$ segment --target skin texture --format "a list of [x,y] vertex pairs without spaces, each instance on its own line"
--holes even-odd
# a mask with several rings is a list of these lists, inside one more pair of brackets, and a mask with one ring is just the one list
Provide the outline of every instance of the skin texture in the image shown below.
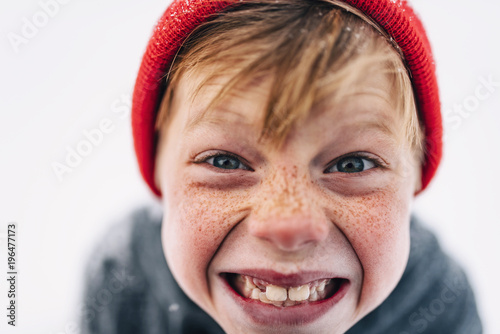
[[[197,82],[202,79],[202,73],[181,79],[172,105],[173,116],[160,139],[156,165],[156,180],[163,194],[164,219],[162,229],[162,240],[167,262],[174,276],[187,295],[215,319],[227,333],[343,333],[382,302],[396,286],[405,268],[409,253],[409,221],[411,205],[420,174],[408,144],[401,141],[396,133],[403,124],[391,98],[391,84],[386,76],[375,73],[360,81],[351,95],[339,101],[327,100],[315,106],[308,116],[294,127],[281,147],[277,148],[269,139],[260,139],[261,111],[265,105],[270,80],[262,80],[234,91],[213,111],[206,112],[205,108],[221,87],[219,82],[205,86],[194,100],[190,98]],[[286,275],[313,271],[347,279],[349,283],[345,295],[321,317],[306,324],[281,323],[271,319],[268,323],[256,322],[235,301],[220,275],[226,272],[237,273],[247,269],[264,269]],[[373,168],[357,173],[343,173],[332,169],[339,157],[362,151],[364,159],[378,161]],[[214,166],[209,156],[219,152],[230,153],[239,158],[241,169],[227,170]]]

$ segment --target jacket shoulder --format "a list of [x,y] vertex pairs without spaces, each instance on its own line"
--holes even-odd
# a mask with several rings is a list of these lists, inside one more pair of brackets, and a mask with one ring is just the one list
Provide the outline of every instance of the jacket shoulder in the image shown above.
[[435,235],[418,220],[414,217],[411,222],[410,234],[411,238],[410,256],[404,274],[395,289],[383,303],[347,332],[353,334],[361,333],[366,334],[398,333],[402,334],[417,333],[482,334],[482,327],[478,314],[474,294],[465,272],[460,265],[443,251]]
[[110,334],[119,333],[124,334],[141,332],[146,313],[152,301],[148,293],[148,281],[141,268],[138,257],[138,240],[140,232],[153,233],[160,229],[160,223],[161,219],[155,211],[150,208],[143,208],[135,211],[129,216],[111,225],[102,238],[95,246],[90,256],[86,267],[83,303],[84,307],[82,320],[82,333],[105,333]]

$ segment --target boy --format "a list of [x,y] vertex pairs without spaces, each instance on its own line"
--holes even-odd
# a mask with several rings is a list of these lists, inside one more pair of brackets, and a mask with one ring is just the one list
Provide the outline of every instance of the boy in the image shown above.
[[438,94],[431,51],[421,24],[408,5],[401,1],[266,0],[248,1],[183,1],[174,1],[157,26],[143,60],[134,92],[133,120],[135,147],[142,174],[154,193],[162,198],[163,214],[162,220],[142,211],[107,238],[117,245],[97,251],[99,259],[90,270],[89,299],[116,281],[116,272],[125,272],[130,279],[84,319],[84,326],[93,333],[482,333],[473,295],[463,272],[440,249],[434,237],[410,217],[413,197],[427,186],[439,163],[441,152],[441,129]]

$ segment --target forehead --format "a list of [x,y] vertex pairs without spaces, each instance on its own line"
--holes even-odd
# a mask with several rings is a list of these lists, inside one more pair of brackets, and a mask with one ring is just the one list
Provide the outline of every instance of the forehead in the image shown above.
[[[401,127],[402,120],[400,114],[396,109],[397,104],[389,76],[379,72],[359,78],[356,83],[346,89],[340,94],[333,94],[316,103],[305,118],[298,121],[290,135],[297,135],[318,136],[334,129],[341,136],[343,131],[355,131],[362,130],[377,131],[389,136],[395,136],[397,129]],[[251,81],[247,84],[241,85],[229,91],[219,103],[209,109],[210,103],[225,84],[225,78],[203,85],[197,95],[192,95],[204,77],[201,75],[192,75],[180,80],[176,105],[181,109],[176,112],[182,120],[183,133],[187,135],[209,129],[236,129],[250,133],[258,138],[262,129],[265,109],[271,88],[272,81],[269,77]]]

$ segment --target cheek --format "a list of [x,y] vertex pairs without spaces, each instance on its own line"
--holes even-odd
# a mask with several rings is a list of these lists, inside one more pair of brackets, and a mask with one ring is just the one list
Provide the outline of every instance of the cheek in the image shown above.
[[190,297],[201,305],[206,305],[208,294],[207,270],[211,260],[225,237],[230,231],[245,215],[244,193],[215,192],[199,183],[186,181],[174,184],[165,189],[178,189],[164,195],[164,209],[165,215],[162,230],[162,238],[168,264],[174,276],[184,290]]
[[363,282],[359,305],[361,312],[370,311],[387,297],[399,281],[406,265],[409,253],[409,230],[410,210],[412,198],[412,187],[398,187],[394,186],[377,192],[371,195],[341,200],[338,206],[342,210],[336,210],[333,214],[337,219],[339,226],[350,242],[358,257],[363,269]]

